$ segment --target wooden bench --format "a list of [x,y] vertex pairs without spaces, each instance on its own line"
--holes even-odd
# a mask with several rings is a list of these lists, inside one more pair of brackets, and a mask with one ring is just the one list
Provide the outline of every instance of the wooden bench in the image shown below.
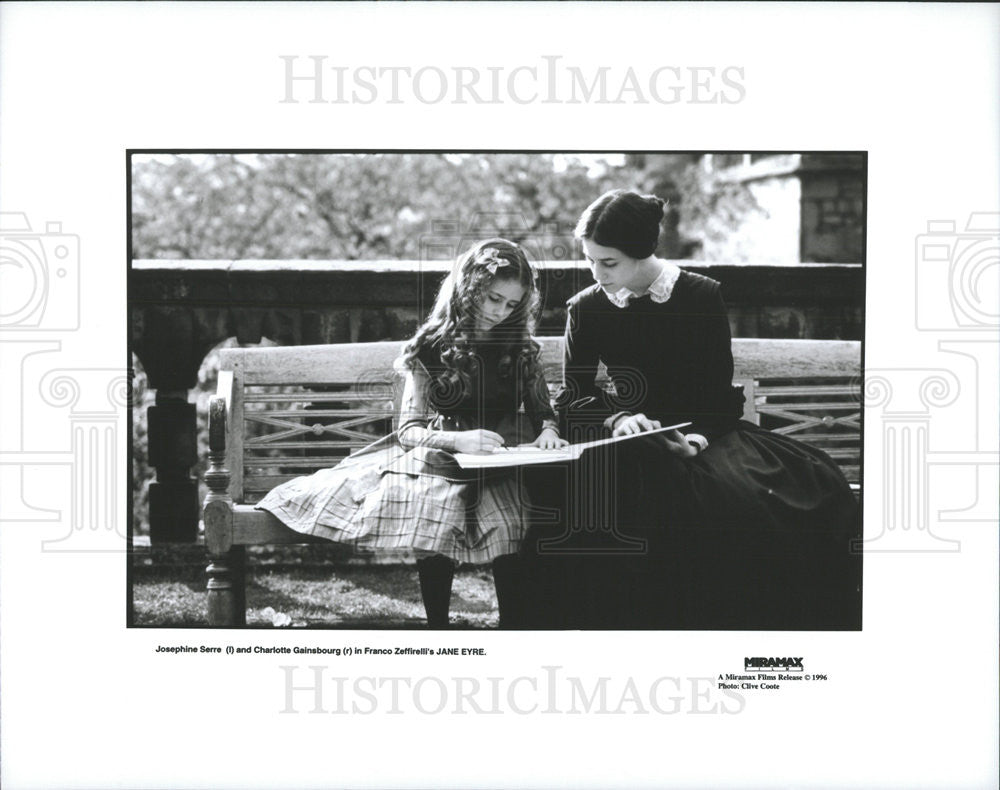
[[[217,392],[209,406],[209,467],[205,478],[210,491],[204,503],[204,520],[208,553],[208,622],[214,626],[245,625],[245,547],[251,545],[305,543],[315,540],[288,529],[270,514],[252,507],[267,491],[288,479],[336,464],[339,459],[391,431],[402,384],[391,366],[403,346],[402,341],[331,345],[222,350]],[[859,485],[860,427],[860,343],[853,341],[734,339],[735,383],[744,385],[747,398],[744,418],[823,448],[839,463],[857,492]],[[563,338],[541,338],[542,358],[551,385],[559,381]]]

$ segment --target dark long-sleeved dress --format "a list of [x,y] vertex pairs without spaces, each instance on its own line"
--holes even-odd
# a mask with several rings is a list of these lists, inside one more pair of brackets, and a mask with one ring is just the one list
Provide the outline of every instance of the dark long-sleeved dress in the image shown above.
[[[557,400],[570,442],[607,430],[608,417],[621,412],[640,413],[665,425],[691,421],[681,432],[706,437],[709,447],[691,459],[669,454],[662,436],[651,435],[586,452],[573,466],[532,472],[529,481],[538,504],[549,507],[549,517],[537,517],[524,544],[538,601],[536,627],[631,628],[838,629],[860,628],[860,561],[849,544],[857,535],[858,515],[855,499],[838,466],[822,451],[742,420],[742,393],[731,385],[733,365],[729,324],[717,281],[681,271],[666,300],[659,303],[646,294],[619,308],[595,285],[569,300],[563,388]],[[610,394],[595,381],[599,361],[604,363],[615,390]],[[560,481],[567,496],[552,497]]]

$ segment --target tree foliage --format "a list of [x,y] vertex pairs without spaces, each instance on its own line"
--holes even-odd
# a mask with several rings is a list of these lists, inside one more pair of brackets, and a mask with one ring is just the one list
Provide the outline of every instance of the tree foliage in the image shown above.
[[551,259],[573,254],[567,238],[581,210],[606,189],[624,187],[657,194],[669,202],[659,254],[672,259],[695,256],[702,241],[716,241],[738,231],[742,217],[758,209],[744,185],[721,181],[698,165],[702,154],[630,154],[624,157],[581,157],[533,153],[483,154],[406,153],[402,154],[214,154],[135,157],[133,163],[132,232],[133,258],[232,260],[236,259],[417,259],[424,256],[423,244],[444,228],[470,241],[494,234],[533,244],[532,257]]
[[592,167],[574,158],[540,154],[413,154],[331,154],[187,155],[136,158],[133,164],[133,257],[195,259],[418,259],[422,240],[437,227],[448,226],[466,234],[487,217],[486,225],[509,233],[516,241],[572,226],[581,210],[606,188],[634,185],[639,173],[627,164]]

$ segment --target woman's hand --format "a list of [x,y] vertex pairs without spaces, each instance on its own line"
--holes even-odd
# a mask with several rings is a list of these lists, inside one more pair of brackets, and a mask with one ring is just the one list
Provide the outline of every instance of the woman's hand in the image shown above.
[[567,440],[560,438],[557,431],[551,428],[544,428],[535,440],[525,446],[531,446],[538,447],[542,449],[559,449],[568,446],[569,442]]
[[646,431],[657,430],[662,427],[660,422],[656,420],[650,420],[642,413],[625,416],[616,421],[615,425],[612,432],[613,437],[638,434]]
[[456,432],[454,442],[456,452],[475,454],[484,454],[489,453],[504,445],[504,438],[497,433],[483,429]]
[[659,434],[666,443],[669,452],[675,456],[684,458],[689,457],[693,457],[699,453],[698,448],[687,440],[687,438],[676,429]]
[[[616,436],[633,435],[648,431],[657,430],[662,427],[660,421],[648,419],[643,413],[623,417],[616,422],[612,435]],[[677,429],[659,433],[671,454],[681,458],[693,457],[698,454],[699,449],[691,443]]]

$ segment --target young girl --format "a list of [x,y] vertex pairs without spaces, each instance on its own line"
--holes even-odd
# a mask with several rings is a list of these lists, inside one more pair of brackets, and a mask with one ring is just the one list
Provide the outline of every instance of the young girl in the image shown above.
[[[458,467],[452,453],[486,453],[535,437],[531,444],[546,449],[563,446],[538,358],[540,346],[531,338],[540,302],[535,273],[520,246],[500,238],[477,244],[457,260],[455,270],[444,280],[431,315],[404,349],[395,366],[405,377],[398,431],[346,459],[336,467],[287,482],[269,493],[256,507],[269,511],[294,530],[358,547],[415,550],[421,590],[429,627],[446,627],[455,564],[492,562],[502,628],[522,621],[517,553],[525,530],[524,512],[527,502],[512,469],[469,472]],[[518,412],[522,404],[532,432],[527,436]]]

